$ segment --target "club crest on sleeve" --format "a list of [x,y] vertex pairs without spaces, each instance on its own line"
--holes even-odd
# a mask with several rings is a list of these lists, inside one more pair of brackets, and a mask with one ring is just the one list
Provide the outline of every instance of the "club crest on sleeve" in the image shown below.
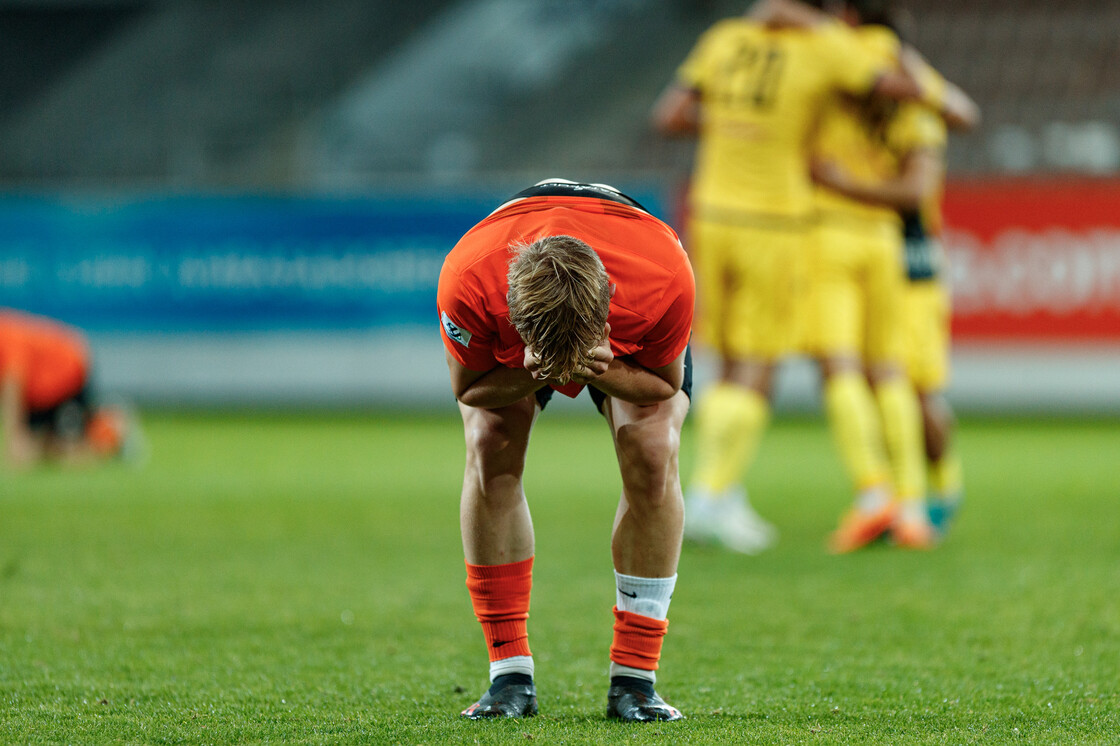
[[469,344],[472,334],[468,331],[457,326],[449,317],[446,312],[442,312],[441,319],[445,332],[449,338],[461,344],[465,347],[469,347]]

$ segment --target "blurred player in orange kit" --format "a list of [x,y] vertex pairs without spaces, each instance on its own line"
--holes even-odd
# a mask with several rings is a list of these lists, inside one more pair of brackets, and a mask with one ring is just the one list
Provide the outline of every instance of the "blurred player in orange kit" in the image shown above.
[[91,357],[87,341],[81,331],[51,319],[0,307],[0,423],[4,444],[4,460],[13,467],[26,467],[45,460],[68,464],[83,464],[122,455],[128,436],[135,433],[135,427],[124,411],[114,407],[98,407],[93,402],[89,382]]
[[438,305],[447,360],[466,435],[466,466],[460,513],[468,589],[489,650],[491,686],[462,716],[473,719],[535,716],[538,706],[527,628],[534,553],[534,532],[522,479],[531,427],[555,391],[574,397],[585,387],[610,428],[623,483],[611,541],[616,597],[606,716],[625,721],[677,720],[683,715],[659,696],[654,687],[681,546],[683,505],[677,468],[680,433],[689,405],[691,378],[688,345],[693,315],[694,285],[691,267],[675,232],[631,199],[609,186],[548,179],[520,193],[470,230],[448,254],[439,279]]
[[751,509],[742,483],[769,420],[772,383],[777,365],[800,345],[808,243],[815,217],[807,142],[824,104],[836,93],[864,96],[873,93],[896,99],[925,99],[928,95],[913,77],[866,50],[851,28],[796,0],[760,0],[744,16],[719,22],[702,36],[654,107],[653,124],[663,134],[700,136],[690,195],[689,251],[695,264],[700,294],[699,336],[719,355],[718,381],[701,396],[697,405],[698,455],[687,496],[685,536],[698,541],[714,541],[738,552],[757,553],[775,542],[775,530]]

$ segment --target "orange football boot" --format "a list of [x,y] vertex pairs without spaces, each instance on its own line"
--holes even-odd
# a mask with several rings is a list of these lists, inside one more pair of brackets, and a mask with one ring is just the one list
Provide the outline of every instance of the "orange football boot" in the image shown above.
[[897,504],[892,501],[873,511],[850,510],[843,517],[838,527],[831,535],[828,542],[829,550],[835,554],[849,553],[864,547],[873,542],[890,529],[896,518],[898,510]]
[[901,519],[895,522],[891,529],[891,538],[894,544],[901,548],[917,550],[927,550],[932,549],[938,544],[938,535],[937,531],[929,520],[923,516],[922,518],[915,518]]

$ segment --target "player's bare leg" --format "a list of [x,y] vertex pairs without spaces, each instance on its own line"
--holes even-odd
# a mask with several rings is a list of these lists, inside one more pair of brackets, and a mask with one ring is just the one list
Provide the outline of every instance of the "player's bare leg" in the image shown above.
[[466,560],[471,564],[494,565],[520,561],[532,556],[534,549],[533,529],[522,482],[530,431],[539,410],[533,396],[504,408],[489,410],[459,405],[463,420],[466,445],[466,463],[460,509],[461,533]]
[[955,422],[954,413],[940,391],[919,392],[923,421],[930,491],[928,505],[930,521],[942,536],[946,533],[963,499],[963,481],[961,463],[952,447],[952,438]]
[[681,429],[689,406],[688,396],[679,391],[672,399],[652,406],[638,406],[612,399],[604,401],[604,410],[611,427],[623,483],[623,490],[612,536],[612,553],[616,571],[646,577],[668,577],[675,574],[680,552],[683,511],[678,467]]
[[941,392],[919,392],[919,400],[922,412],[926,459],[930,462],[935,462],[944,457],[949,450],[955,419],[953,412]]
[[479,409],[460,404],[466,443],[466,463],[460,507],[461,532],[467,567],[467,582],[475,612],[482,625],[490,659],[490,689],[461,715],[472,719],[531,716],[537,714],[537,700],[526,623],[528,615],[534,542],[532,523],[522,484],[529,435],[539,409],[533,396],[499,409]]
[[608,694],[607,717],[630,721],[676,720],[682,717],[679,711],[660,698],[654,689],[662,639],[667,629],[667,613],[675,582],[681,546],[684,507],[681,493],[678,462],[681,430],[689,405],[688,395],[679,391],[672,399],[652,406],[638,406],[607,398],[603,407],[612,431],[623,484],[623,488],[613,530],[612,547],[617,593],[615,633],[611,651],[611,685]]

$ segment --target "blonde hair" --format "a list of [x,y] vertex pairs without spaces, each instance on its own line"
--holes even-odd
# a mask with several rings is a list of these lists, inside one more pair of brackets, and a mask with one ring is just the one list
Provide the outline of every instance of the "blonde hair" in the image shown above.
[[570,235],[545,236],[530,244],[516,244],[510,247],[515,254],[508,271],[509,287],[507,297],[510,321],[528,347],[532,349],[540,362],[540,376],[566,384],[578,369],[592,362],[592,352],[601,340],[609,312],[610,282],[600,258],[588,244]]

